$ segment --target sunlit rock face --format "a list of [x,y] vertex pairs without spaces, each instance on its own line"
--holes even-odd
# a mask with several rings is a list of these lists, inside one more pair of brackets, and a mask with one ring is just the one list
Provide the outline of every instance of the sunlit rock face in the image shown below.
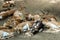
[[[60,0],[24,0],[25,3],[28,10],[34,12],[36,12],[38,9],[40,12],[40,9],[45,10],[47,10],[52,14],[57,15],[55,16],[59,15],[60,11]],[[51,13],[51,12],[52,12],[53,13]]]
[[27,6],[35,8],[41,8],[49,6],[53,6],[51,5],[55,6],[54,5],[56,6],[58,3],[59,5],[60,0],[24,0]]
[[50,0],[49,4],[50,3],[56,3],[60,1],[60,0]]
[[55,0],[51,0],[50,3],[56,3],[56,1]]
[[55,3],[59,2],[60,0],[24,0],[27,4],[35,6],[38,6],[44,4]]
[[0,0],[0,1],[4,1],[5,0]]

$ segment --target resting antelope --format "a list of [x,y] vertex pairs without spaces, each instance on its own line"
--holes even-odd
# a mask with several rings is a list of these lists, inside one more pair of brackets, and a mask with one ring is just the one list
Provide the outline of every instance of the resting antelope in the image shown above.
[[3,8],[11,7],[15,6],[15,2],[13,1],[5,1],[7,2],[3,3]]
[[2,19],[13,14],[14,14],[15,10],[16,9],[12,9],[10,10],[4,11],[0,13],[0,19]]
[[43,18],[43,24],[47,26],[47,28],[52,29],[51,33],[52,32],[56,32],[60,31],[60,25],[58,21],[53,17],[46,16],[49,18],[44,17],[46,18]]

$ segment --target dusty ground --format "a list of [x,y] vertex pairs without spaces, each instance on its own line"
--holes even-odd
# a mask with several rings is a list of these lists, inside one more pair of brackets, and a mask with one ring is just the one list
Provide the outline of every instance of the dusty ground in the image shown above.
[[[39,33],[31,37],[28,37],[20,35],[14,38],[8,39],[9,40],[60,40],[60,33],[56,34],[46,33]],[[6,38],[6,40],[7,40],[7,39]]]
[[[44,33],[43,31],[42,33],[39,33],[31,37],[27,37],[23,35],[17,35],[16,37],[13,38],[7,39],[6,40],[60,40],[60,33],[55,33],[55,34],[52,34],[52,33]],[[36,10],[35,8],[32,10],[29,6],[25,5],[28,10],[27,11],[34,13],[35,10]],[[2,25],[2,24],[7,21],[8,18],[0,21],[0,25]],[[57,17],[58,20],[60,20],[59,16],[60,17],[60,14],[57,13],[53,13]],[[19,8],[20,2],[16,2],[16,8]],[[1,5],[1,2],[0,2],[0,5]],[[32,7],[33,8],[33,7]],[[34,10],[34,11],[33,10]],[[39,11],[38,11],[39,12]],[[57,14],[57,15],[56,14]]]

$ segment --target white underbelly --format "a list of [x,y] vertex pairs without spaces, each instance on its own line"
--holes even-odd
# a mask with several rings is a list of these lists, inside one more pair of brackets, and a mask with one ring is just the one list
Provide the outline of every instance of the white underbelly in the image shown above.
[[49,22],[46,24],[52,28],[52,29],[59,28],[59,27],[51,22]]

